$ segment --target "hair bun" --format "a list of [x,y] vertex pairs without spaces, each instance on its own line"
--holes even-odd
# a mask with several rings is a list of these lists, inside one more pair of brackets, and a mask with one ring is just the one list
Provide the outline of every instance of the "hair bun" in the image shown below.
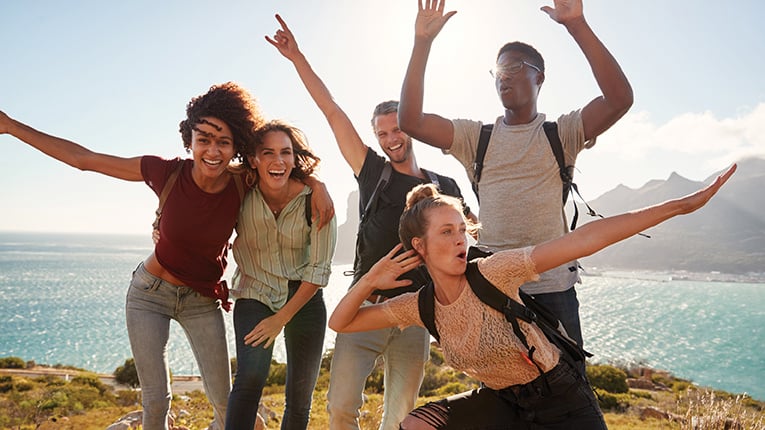
[[406,206],[405,210],[409,209],[419,202],[427,198],[434,198],[440,195],[439,191],[435,185],[430,183],[428,184],[423,184],[415,186],[407,195],[407,199]]

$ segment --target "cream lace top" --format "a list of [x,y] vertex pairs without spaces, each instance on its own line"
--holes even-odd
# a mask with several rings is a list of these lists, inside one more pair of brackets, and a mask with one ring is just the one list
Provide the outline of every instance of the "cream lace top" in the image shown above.
[[[505,320],[504,315],[482,303],[469,286],[465,286],[459,297],[450,305],[442,305],[436,299],[435,308],[435,324],[441,338],[440,342],[447,364],[481,381],[490,388],[498,389],[513,385],[527,383],[539,377],[539,370],[524,357],[527,350],[513,332],[510,323]],[[532,247],[499,252],[479,261],[478,268],[482,275],[511,298],[520,301],[518,293],[520,285],[529,280],[536,280],[538,276],[530,258]],[[402,328],[414,325],[425,327],[419,316],[417,293],[407,293],[386,301],[381,305],[388,317]],[[535,346],[534,359],[544,371],[549,371],[558,363],[560,351],[548,341],[540,329],[535,325],[519,321],[521,329],[525,334],[530,346]]]

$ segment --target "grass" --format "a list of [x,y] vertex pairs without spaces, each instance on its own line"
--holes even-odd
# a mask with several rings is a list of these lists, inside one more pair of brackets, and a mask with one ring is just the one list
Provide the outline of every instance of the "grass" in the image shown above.
[[[606,422],[610,430],[676,429],[683,430],[751,429],[765,430],[765,403],[753,400],[749,397],[696,387],[689,381],[678,379],[664,372],[654,372],[652,379],[656,384],[666,388],[658,391],[634,389],[614,393],[598,388]],[[68,430],[104,429],[128,412],[139,409],[139,392],[127,389],[119,391],[101,383],[97,375],[80,370],[78,375],[67,381],[53,374],[35,378],[19,375],[0,375],[0,429],[29,430],[35,429]],[[171,407],[177,425],[189,429],[205,429],[212,419],[212,411],[204,394],[200,390],[182,395],[174,395]],[[441,398],[449,393],[446,387],[457,386],[462,390],[472,382],[455,374],[453,370],[442,366],[437,351],[426,370],[427,390],[424,383],[418,405]],[[362,429],[377,429],[382,413],[382,389],[379,375],[373,373],[368,382],[365,402],[361,410],[360,423]],[[326,395],[328,383],[328,362],[324,362],[314,395],[309,429],[325,430],[329,428]],[[284,386],[277,381],[264,390],[262,403],[270,411],[267,428],[278,428],[284,408]],[[666,413],[666,418],[648,418],[640,417],[647,407]],[[633,377],[629,369],[614,369],[610,373]],[[271,366],[275,375],[279,373],[278,366]]]

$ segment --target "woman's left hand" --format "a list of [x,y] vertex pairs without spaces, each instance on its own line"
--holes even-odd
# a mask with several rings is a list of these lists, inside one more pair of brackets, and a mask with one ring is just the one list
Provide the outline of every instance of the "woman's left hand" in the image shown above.
[[334,204],[325,184],[317,180],[315,185],[311,186],[313,193],[313,198],[311,198],[312,212],[312,218],[318,227],[320,229],[327,225],[334,216]]
[[251,332],[244,337],[245,344],[254,347],[263,344],[263,348],[269,348],[273,343],[287,322],[287,321],[282,322],[277,313],[260,321]]
[[367,280],[375,289],[384,290],[408,286],[413,282],[407,279],[402,280],[398,280],[398,277],[405,273],[418,267],[423,262],[415,250],[409,250],[396,255],[404,246],[398,244],[385,256],[378,261],[362,278]]

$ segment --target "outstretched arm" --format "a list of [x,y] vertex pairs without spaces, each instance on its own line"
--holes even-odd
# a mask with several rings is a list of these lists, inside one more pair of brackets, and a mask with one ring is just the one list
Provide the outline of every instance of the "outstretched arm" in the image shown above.
[[64,163],[81,170],[97,172],[120,179],[131,181],[142,181],[142,177],[140,169],[140,163],[141,157],[127,158],[118,157],[94,152],[82,146],[71,141],[46,134],[11,118],[0,110],[0,134],[9,134],[37,149],[47,155]]
[[453,125],[451,121],[438,115],[423,113],[424,78],[427,61],[433,41],[445,24],[457,11],[453,11],[444,14],[445,0],[419,0],[419,9],[415,24],[415,40],[411,56],[402,87],[399,108],[399,127],[406,133],[414,138],[432,146],[443,149],[447,149],[451,147],[453,140]]
[[377,289],[389,289],[411,285],[411,280],[396,280],[400,275],[417,267],[422,261],[413,249],[396,256],[396,254],[403,246],[399,244],[373,266],[346,294],[337,305],[329,320],[328,325],[331,329],[339,333],[344,332],[356,332],[374,330],[394,326],[394,322],[389,320],[387,316],[378,305],[361,306],[373,291]]
[[545,12],[555,21],[565,26],[584,54],[591,68],[602,94],[587,104],[582,111],[582,117],[585,139],[589,140],[598,136],[609,128],[628,111],[633,102],[633,94],[631,86],[616,60],[594,33],[586,21],[583,14],[582,0],[554,0],[554,8],[545,6],[540,9]]
[[722,174],[710,185],[696,192],[681,198],[670,200],[659,204],[635,211],[590,222],[559,238],[542,244],[535,247],[531,255],[538,273],[544,272],[567,262],[590,255],[611,245],[676,216],[691,213],[704,206],[720,189],[736,170],[735,164]]
[[266,40],[278,49],[281,54],[293,63],[300,78],[312,98],[325,116],[331,128],[343,156],[352,169],[355,175],[358,176],[364,163],[368,148],[362,141],[347,115],[334,100],[330,92],[323,82],[314,71],[300,50],[292,32],[280,16],[276,14],[276,18],[281,26],[276,32],[273,39],[266,36]]

